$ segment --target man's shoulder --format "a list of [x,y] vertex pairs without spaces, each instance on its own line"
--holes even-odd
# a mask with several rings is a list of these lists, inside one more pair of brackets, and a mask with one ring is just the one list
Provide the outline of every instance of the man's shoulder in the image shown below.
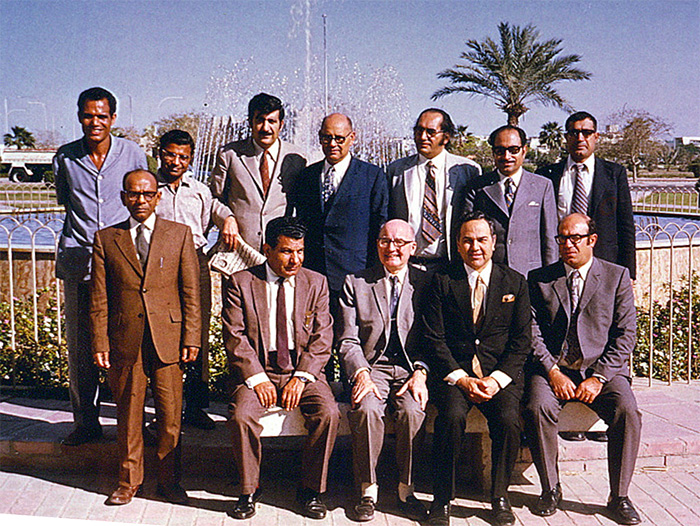
[[188,225],[159,217],[161,216],[156,216],[156,228],[155,232],[158,230],[166,230],[175,233],[181,234],[185,232],[190,229]]
[[308,165],[303,169],[301,173],[304,174],[320,174],[323,168],[324,162],[324,160],[321,160],[309,165]]
[[625,173],[625,168],[618,163],[595,156],[595,167],[596,171],[601,170],[601,169],[606,172],[618,176]]
[[83,142],[81,138],[65,144],[59,147],[56,153],[57,156],[64,156],[71,157],[77,155],[82,155],[84,152]]
[[114,141],[114,145],[118,148],[123,152],[136,153],[140,153],[146,156],[141,149],[138,144],[131,140],[125,138],[112,136],[112,140]]
[[612,277],[615,281],[621,278],[624,273],[629,273],[629,269],[616,263],[611,262],[594,256],[593,259],[592,271],[596,271],[605,276]]
[[297,155],[302,158],[306,160],[307,156],[307,152],[306,152],[300,147],[292,143],[286,141],[280,140],[281,155]]
[[551,185],[551,180],[547,177],[543,175],[531,172],[527,170],[523,169],[521,177],[532,182],[533,184],[538,185],[545,185],[543,186]]
[[356,272],[348,275],[348,280],[349,280],[355,283],[361,282],[364,283],[372,283],[377,281],[383,277],[384,273],[383,266],[379,263],[371,267],[363,269]]
[[400,173],[404,171],[410,167],[416,165],[418,156],[417,154],[413,154],[396,160],[389,164],[387,168],[387,172],[391,174],[395,174]]
[[327,278],[322,274],[318,272],[312,270],[305,267],[302,267],[297,274],[297,280],[306,280],[310,286],[315,287],[323,287],[326,282]]
[[446,166],[449,168],[456,166],[476,168],[476,169],[481,170],[481,166],[475,161],[467,157],[457,155],[446,151]]
[[[519,272],[502,263],[495,263],[494,261],[493,265],[492,276],[493,280],[494,274],[498,281],[511,282],[525,282],[525,277]],[[501,276],[498,276],[500,272]]]
[[561,177],[564,171],[566,164],[566,159],[559,162],[547,165],[541,167],[536,170],[536,174],[552,179],[554,177]]
[[554,263],[532,270],[528,273],[527,279],[530,284],[538,283],[547,283],[555,280],[565,275],[564,266],[560,259]]
[[130,226],[129,219],[103,228],[96,231],[96,236],[98,236],[102,239],[106,239],[129,230]]
[[254,155],[254,148],[252,143],[252,139],[248,138],[244,138],[224,144],[221,148],[221,152],[225,154],[227,153],[231,154],[240,155]]

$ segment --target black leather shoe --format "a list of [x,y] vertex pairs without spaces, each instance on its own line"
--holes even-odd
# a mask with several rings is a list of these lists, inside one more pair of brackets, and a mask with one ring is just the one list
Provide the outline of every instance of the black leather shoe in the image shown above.
[[157,484],[157,494],[169,502],[174,504],[187,505],[189,501],[187,494],[183,488],[179,484],[176,483],[172,484]]
[[359,501],[353,508],[353,519],[360,522],[366,522],[374,519],[375,505],[374,499],[369,496],[362,496]]
[[230,513],[230,516],[236,519],[247,519],[253,517],[256,512],[254,495],[250,494],[244,494],[239,496],[237,501]]
[[317,492],[308,488],[298,488],[296,497],[297,501],[301,506],[303,515],[309,518],[316,519],[321,519],[325,518],[328,509],[321,499],[320,493]]
[[564,440],[577,442],[584,441],[586,438],[583,432],[559,432],[559,436]]
[[585,437],[587,440],[599,442],[607,442],[608,440],[607,432],[604,432],[599,431],[595,432],[587,432],[585,433]]
[[556,513],[557,509],[560,505],[562,498],[562,493],[561,486],[558,482],[554,488],[554,489],[547,491],[543,491],[539,497],[532,510],[533,514],[544,517],[548,517]]
[[494,515],[494,526],[511,526],[515,524],[515,517],[512,511],[511,505],[506,497],[500,497],[492,499],[492,508]]
[[184,413],[183,418],[184,423],[197,428],[205,430],[211,430],[215,429],[215,422],[203,409],[186,410]]
[[422,522],[426,520],[428,516],[427,510],[421,501],[417,499],[414,495],[409,495],[405,501],[398,500],[398,509],[408,518],[418,522]]
[[96,441],[102,438],[103,434],[101,426],[97,425],[98,426],[84,427],[85,426],[76,427],[62,442],[63,445],[68,446],[78,446],[87,443]]
[[450,512],[451,510],[450,503],[442,503],[435,500],[431,503],[427,524],[430,526],[449,526],[450,522]]
[[636,525],[641,523],[641,519],[639,515],[631,501],[628,497],[613,497],[608,503],[606,507],[611,513],[614,520],[620,524],[627,525]]

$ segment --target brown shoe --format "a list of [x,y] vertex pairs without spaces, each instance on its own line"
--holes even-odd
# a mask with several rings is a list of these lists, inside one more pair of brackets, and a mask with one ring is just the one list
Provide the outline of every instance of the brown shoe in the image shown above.
[[111,495],[107,500],[105,504],[114,506],[123,505],[130,503],[133,498],[137,493],[140,489],[140,486],[122,486],[120,485]]

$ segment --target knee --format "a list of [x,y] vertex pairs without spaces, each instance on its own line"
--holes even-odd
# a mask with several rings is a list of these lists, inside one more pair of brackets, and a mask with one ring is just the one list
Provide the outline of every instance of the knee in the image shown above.
[[417,406],[402,406],[398,407],[395,413],[396,422],[398,427],[403,427],[413,432],[418,430],[422,424],[426,413]]

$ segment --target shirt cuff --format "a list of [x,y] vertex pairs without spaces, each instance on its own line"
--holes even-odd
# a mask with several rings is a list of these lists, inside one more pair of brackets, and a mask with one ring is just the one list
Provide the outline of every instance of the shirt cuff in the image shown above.
[[309,383],[312,383],[316,381],[316,378],[311,374],[307,372],[303,371],[294,371],[296,372],[292,375],[295,377],[299,377],[307,379]]
[[351,380],[353,384],[356,381],[359,374],[364,371],[370,371],[370,368],[368,367],[361,367],[355,372]]
[[512,378],[505,373],[499,370],[494,370],[490,375],[498,384],[501,389],[503,389],[512,382]]
[[413,363],[414,369],[416,369],[420,368],[425,369],[426,373],[430,373],[430,369],[426,363],[422,361],[417,361]]
[[454,385],[462,378],[468,376],[464,370],[460,368],[453,371],[447,375],[444,379],[449,385]]
[[602,384],[604,384],[608,382],[607,378],[600,374],[596,373],[595,373],[590,376],[597,378]]
[[249,389],[253,389],[256,386],[269,380],[268,376],[264,372],[260,372],[251,376],[245,380],[245,384]]

